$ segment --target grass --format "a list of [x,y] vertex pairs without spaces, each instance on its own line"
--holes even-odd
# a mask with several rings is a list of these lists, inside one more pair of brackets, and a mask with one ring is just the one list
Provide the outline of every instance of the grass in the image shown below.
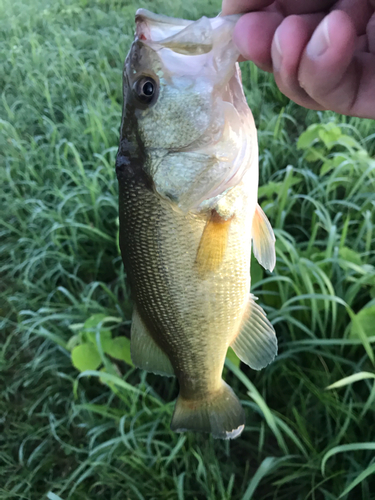
[[[253,292],[258,295],[277,331],[281,350],[275,362],[259,373],[228,361],[224,374],[244,403],[248,423],[241,438],[233,442],[219,442],[202,435],[176,435],[168,429],[177,390],[175,381],[140,372],[122,362],[112,363],[102,354],[107,373],[80,374],[71,364],[69,342],[91,315],[101,313],[113,335],[128,335],[131,306],[117,243],[117,183],[113,170],[121,115],[121,73],[124,58],[132,39],[135,2],[111,0],[66,0],[27,2],[23,0],[4,0],[0,6],[0,181],[0,314],[1,318],[0,499],[186,499],[298,500],[375,499],[374,405],[375,237],[375,122],[302,109],[281,95],[270,77],[249,64],[243,64],[243,80],[259,131],[261,176],[260,200],[275,229],[277,240],[277,265],[274,274],[264,273],[255,262],[252,266]],[[189,2],[145,1],[142,5],[155,11],[192,18],[218,13],[219,1]]]

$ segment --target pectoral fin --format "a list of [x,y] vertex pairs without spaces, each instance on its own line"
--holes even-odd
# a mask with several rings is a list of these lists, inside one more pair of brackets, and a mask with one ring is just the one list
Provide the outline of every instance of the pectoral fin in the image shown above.
[[213,209],[202,234],[196,257],[196,265],[199,273],[203,278],[207,273],[218,270],[224,258],[227,245],[229,229],[232,219],[225,220]]
[[136,308],[134,309],[131,328],[131,357],[134,364],[136,366],[147,371],[160,375],[169,376],[174,376],[174,371],[172,366],[168,357],[155,342],[143,322]]
[[268,320],[264,311],[255,301],[253,295],[250,295],[245,321],[239,334],[231,345],[236,354],[242,361],[253,369],[259,370],[271,363],[277,354],[277,340],[274,328]]
[[266,269],[271,271],[274,269],[276,261],[275,246],[275,237],[271,225],[258,203],[257,205],[253,219],[252,228],[253,253],[260,264]]

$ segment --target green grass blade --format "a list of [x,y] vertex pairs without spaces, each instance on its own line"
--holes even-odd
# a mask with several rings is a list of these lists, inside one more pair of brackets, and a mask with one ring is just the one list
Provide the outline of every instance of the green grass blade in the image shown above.
[[363,481],[369,476],[373,474],[375,474],[375,463],[369,465],[366,469],[359,474],[340,495],[339,498],[343,498],[345,496],[353,489]]
[[326,387],[326,390],[330,390],[339,388],[354,383],[358,381],[370,379],[375,379],[375,374],[370,372],[361,372],[344,378]]
[[339,453],[344,453],[349,451],[366,450],[375,450],[375,443],[353,443],[345,445],[341,445],[333,448],[326,453],[322,459],[321,468],[322,475],[325,476],[325,467],[327,462],[329,458]]

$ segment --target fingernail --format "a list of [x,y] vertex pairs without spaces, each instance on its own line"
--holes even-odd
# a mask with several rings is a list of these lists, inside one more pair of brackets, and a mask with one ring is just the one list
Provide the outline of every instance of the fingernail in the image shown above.
[[328,48],[330,44],[330,41],[328,25],[328,18],[326,17],[321,23],[316,30],[307,46],[306,51],[307,56],[311,58],[311,59],[315,59],[321,56]]
[[275,32],[274,38],[274,42],[272,45],[272,62],[274,71],[279,71],[281,67],[282,61],[282,52],[281,48],[279,32],[279,27]]

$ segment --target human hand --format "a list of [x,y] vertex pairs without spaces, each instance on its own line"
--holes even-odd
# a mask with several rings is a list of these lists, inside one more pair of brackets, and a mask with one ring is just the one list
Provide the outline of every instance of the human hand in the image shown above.
[[233,37],[243,57],[252,61],[262,69],[273,72],[277,85],[284,94],[297,103],[310,109],[321,110],[329,109],[339,113],[366,118],[375,118],[375,0],[223,0],[223,15],[248,12],[237,22]]

